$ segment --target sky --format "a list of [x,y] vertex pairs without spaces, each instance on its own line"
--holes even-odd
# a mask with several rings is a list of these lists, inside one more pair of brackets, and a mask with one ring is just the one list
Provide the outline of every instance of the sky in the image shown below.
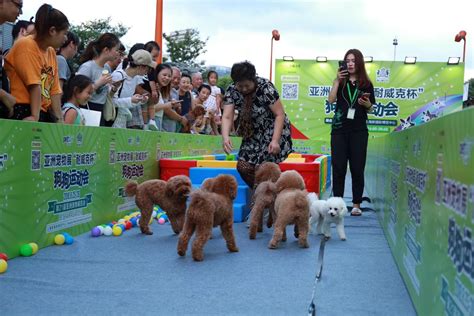
[[[454,42],[455,35],[461,30],[467,31],[465,81],[474,77],[474,17],[474,2],[469,0],[391,0],[204,0],[163,0],[163,33],[190,28],[198,29],[202,40],[209,38],[206,46],[207,52],[197,58],[204,61],[206,65],[218,65],[231,67],[233,63],[248,60],[254,64],[260,76],[268,78],[270,70],[271,31],[276,28],[281,35],[280,40],[273,43],[273,58],[292,56],[296,59],[313,59],[317,56],[325,56],[332,60],[340,60],[349,48],[358,48],[367,56],[373,56],[374,60],[404,60],[405,56],[416,56],[419,62],[445,62],[450,57],[462,57],[464,42]],[[144,0],[121,1],[113,0],[83,0],[79,1],[49,0],[49,4],[65,13],[71,23],[75,25],[94,19],[112,17],[112,24],[121,23],[131,28],[122,39],[127,48],[137,42],[145,42],[155,38],[156,0]],[[23,0],[24,4],[22,19],[29,19],[46,0]],[[399,41],[395,52],[393,44],[394,37]],[[163,49],[166,55],[166,44]]]

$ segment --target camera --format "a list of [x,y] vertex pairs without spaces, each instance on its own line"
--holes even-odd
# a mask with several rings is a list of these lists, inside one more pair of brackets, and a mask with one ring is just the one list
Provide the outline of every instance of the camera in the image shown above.
[[347,62],[345,61],[339,61],[339,69],[342,70],[348,70],[347,66]]

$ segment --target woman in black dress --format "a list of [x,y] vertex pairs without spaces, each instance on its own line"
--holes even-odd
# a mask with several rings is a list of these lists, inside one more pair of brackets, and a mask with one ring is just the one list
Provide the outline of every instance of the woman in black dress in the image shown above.
[[231,75],[233,84],[228,87],[224,97],[224,111],[222,121],[222,134],[224,151],[229,154],[233,149],[229,134],[233,125],[234,109],[239,110],[239,126],[236,134],[242,137],[242,141],[238,156],[237,170],[249,187],[253,189],[254,183],[255,168],[266,161],[279,163],[286,159],[292,151],[292,145],[290,123],[285,113],[276,88],[269,80],[257,77],[255,67],[249,61],[233,64]]

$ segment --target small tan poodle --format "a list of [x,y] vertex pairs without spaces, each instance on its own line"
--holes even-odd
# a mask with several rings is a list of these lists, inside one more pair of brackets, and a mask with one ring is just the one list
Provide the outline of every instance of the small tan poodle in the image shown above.
[[276,184],[277,190],[277,195],[274,208],[276,218],[273,237],[268,246],[271,250],[277,248],[280,241],[286,241],[286,225],[295,224],[295,236],[298,240],[300,247],[307,248],[309,247],[307,239],[309,228],[309,203],[307,199],[307,195],[303,178],[297,171],[290,170],[282,173]]
[[274,203],[276,196],[276,188],[275,183],[281,175],[281,171],[277,163],[270,162],[265,162],[257,168],[255,176],[255,191],[252,197],[252,207],[250,215],[251,219],[249,229],[249,239],[255,239],[257,231],[262,233],[263,229],[263,222],[264,212],[267,208],[270,210],[267,222],[267,227],[270,228],[273,223],[273,218],[272,218]]
[[182,229],[184,224],[187,198],[191,191],[191,182],[188,176],[181,175],[171,177],[168,181],[165,181],[156,179],[152,180],[148,180],[140,184],[135,181],[129,181],[125,187],[125,191],[128,196],[135,196],[135,202],[141,212],[141,217],[139,223],[140,228],[142,233],[148,235],[154,234],[149,227],[150,220],[153,210],[155,204],[159,205],[166,213],[173,229],[174,233],[179,234]]
[[201,261],[204,259],[203,248],[212,235],[212,228],[220,226],[222,234],[226,242],[228,250],[232,252],[238,252],[239,250],[236,244],[233,228],[233,201],[237,194],[237,181],[233,176],[221,174],[219,176],[205,180],[201,188],[192,192],[189,206],[187,211],[183,230],[180,235],[178,244],[177,251],[180,256],[185,256],[189,241],[194,232],[197,232],[192,245],[192,256],[195,261]]

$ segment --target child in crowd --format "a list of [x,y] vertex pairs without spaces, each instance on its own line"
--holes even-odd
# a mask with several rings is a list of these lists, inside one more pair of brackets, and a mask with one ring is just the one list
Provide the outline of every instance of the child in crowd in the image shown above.
[[[214,119],[219,128],[221,124],[222,108],[222,101],[224,92],[223,89],[217,86],[218,79],[218,75],[216,71],[210,70],[207,75],[208,83],[211,88],[211,94],[207,102],[210,105],[205,107],[210,109],[208,110],[213,110],[215,115]],[[211,108],[208,107],[213,107]]]
[[90,42],[80,59],[82,63],[77,72],[77,74],[85,75],[86,76],[93,80],[94,92],[89,103],[88,103],[91,110],[97,111],[102,113],[100,125],[103,126],[112,126],[113,121],[105,121],[102,111],[106,102],[110,84],[112,84],[112,77],[109,70],[105,66],[106,62],[115,60],[120,54],[120,42],[116,35],[109,33],[104,33],[97,40]]
[[85,117],[81,111],[80,107],[86,105],[91,96],[93,92],[93,83],[91,79],[86,76],[82,75],[77,75],[69,80],[64,96],[67,101],[63,106],[63,115],[65,124],[80,125],[85,125]]

